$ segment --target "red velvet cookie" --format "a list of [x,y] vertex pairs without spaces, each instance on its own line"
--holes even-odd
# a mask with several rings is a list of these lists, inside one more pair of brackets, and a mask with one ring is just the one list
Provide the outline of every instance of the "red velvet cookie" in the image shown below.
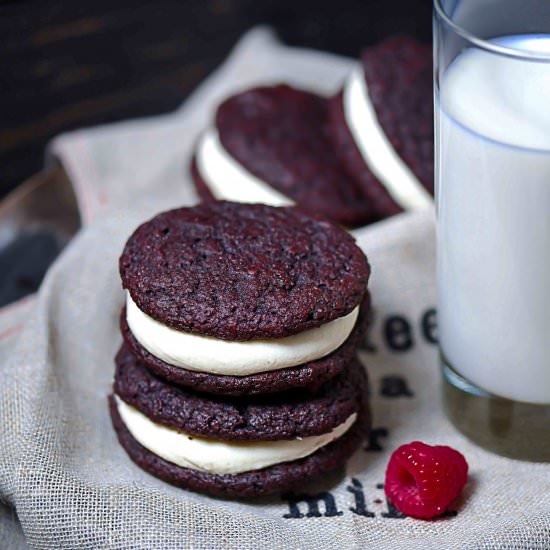
[[251,498],[269,494],[288,491],[320,477],[343,466],[345,462],[359,447],[368,434],[370,427],[370,416],[366,400],[354,424],[344,435],[308,456],[304,458],[260,469],[237,474],[217,474],[178,466],[161,458],[144,447],[134,439],[122,421],[113,397],[109,399],[112,422],[119,442],[133,461],[146,472],[171,484],[182,488],[226,498],[239,499]]
[[298,366],[243,376],[219,375],[187,369],[171,365],[149,353],[136,339],[130,330],[126,321],[125,309],[123,309],[120,320],[121,332],[126,343],[136,357],[152,372],[168,382],[202,392],[213,394],[236,396],[274,393],[294,388],[304,388],[311,392],[317,391],[321,385],[342,372],[354,357],[364,337],[370,314],[370,300],[367,293],[361,307],[356,325],[349,337],[338,349],[324,357]]
[[162,213],[140,226],[127,241],[119,263],[122,282],[141,311],[164,325],[186,332],[230,341],[258,339],[275,339],[299,333],[347,315],[363,301],[370,270],[367,260],[350,235],[335,225],[303,213],[296,209],[224,202],[212,202],[189,208],[182,208]]
[[[332,146],[328,125],[328,103],[325,98],[284,85],[254,88],[228,98],[218,108],[215,121],[215,130],[224,155],[228,155],[239,167],[302,208],[347,226],[361,226],[373,220],[373,212],[369,201],[353,178],[348,175]],[[213,197],[226,198],[234,196],[217,194],[210,188],[208,176],[200,171],[196,154],[192,161],[191,172],[199,194],[204,201]],[[243,184],[232,177],[223,182],[224,173],[216,176],[218,186],[234,193],[230,187]],[[206,156],[204,163],[212,161]]]
[[[410,38],[399,37],[389,39],[376,46],[365,49],[361,57],[361,64],[368,91],[368,98],[375,112],[376,118],[392,148],[431,196],[434,191],[434,179],[432,62],[432,47],[422,44]],[[378,218],[384,218],[403,211],[406,207],[393,197],[381,180],[368,165],[355,140],[346,119],[344,101],[345,88],[330,100],[330,130],[334,148],[350,174],[354,176],[363,191],[369,198]],[[349,86],[349,80],[343,86]]]
[[364,366],[354,357],[347,368],[332,380],[324,384],[315,394],[298,390],[273,395],[237,398],[207,395],[171,385],[152,374],[131,352],[124,343],[115,358],[116,366],[114,392],[126,403],[137,409],[154,422],[193,435],[231,441],[270,441],[300,438],[327,433],[341,424],[360,409],[366,384]]

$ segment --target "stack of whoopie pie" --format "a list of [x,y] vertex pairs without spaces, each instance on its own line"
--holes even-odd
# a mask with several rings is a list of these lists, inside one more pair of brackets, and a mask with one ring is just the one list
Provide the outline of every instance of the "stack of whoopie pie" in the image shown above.
[[198,141],[191,165],[191,173],[201,200],[225,199],[242,202],[260,202],[277,206],[299,204],[301,208],[320,214],[347,227],[361,226],[406,210],[429,208],[433,203],[433,108],[431,47],[403,37],[390,39],[377,46],[365,49],[360,63],[351,73],[340,91],[330,99],[284,85],[254,88],[228,98],[218,107],[213,126],[205,131]]
[[150,473],[177,486],[227,497],[249,497],[288,489],[337,468],[355,451],[369,430],[366,373],[357,358],[357,350],[365,331],[370,304],[366,288],[370,271],[367,260],[350,235],[337,226],[295,208],[225,202],[209,202],[202,205],[163,212],[139,227],[129,238],[120,259],[120,272],[127,302],[120,319],[124,341],[116,357],[114,392],[110,399],[111,417],[120,442],[134,462]]

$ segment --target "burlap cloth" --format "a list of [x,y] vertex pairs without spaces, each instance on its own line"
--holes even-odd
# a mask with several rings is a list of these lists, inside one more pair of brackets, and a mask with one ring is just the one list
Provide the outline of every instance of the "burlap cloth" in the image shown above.
[[[401,216],[354,233],[373,264],[372,290],[376,312],[375,324],[362,356],[370,372],[375,437],[353,457],[346,470],[315,486],[302,488],[309,497],[324,491],[318,501],[292,503],[292,497],[276,497],[252,503],[220,501],[172,487],[148,475],[134,465],[119,446],[110,424],[106,400],[113,376],[113,356],[121,340],[116,322],[123,299],[116,263],[125,239],[138,223],[162,209],[196,201],[185,169],[194,140],[211,115],[213,106],[229,92],[259,82],[286,80],[302,87],[328,93],[335,91],[352,62],[331,55],[282,47],[267,29],[258,29],[246,35],[225,63],[175,114],[73,133],[54,140],[50,152],[61,157],[74,183],[85,226],[49,272],[38,296],[7,308],[0,313],[1,406],[0,411],[0,548],[89,549],[278,548],[550,548],[550,466],[517,462],[492,455],[467,442],[442,416],[434,325],[434,214]],[[465,453],[471,468],[470,480],[461,498],[451,508],[458,513],[430,523],[401,517],[387,505],[381,485],[389,453],[398,445],[416,439],[453,446]]]

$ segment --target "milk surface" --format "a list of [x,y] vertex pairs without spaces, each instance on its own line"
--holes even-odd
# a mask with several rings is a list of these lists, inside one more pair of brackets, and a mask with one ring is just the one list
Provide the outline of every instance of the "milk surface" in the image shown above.
[[[532,62],[500,56],[472,48],[464,51],[448,68],[441,82],[436,111],[436,123],[440,131],[439,170],[437,175],[438,227],[439,339],[444,356],[456,371],[481,388],[506,398],[535,403],[550,403],[550,63]],[[550,53],[550,35],[523,35],[499,38],[495,42],[516,49]]]

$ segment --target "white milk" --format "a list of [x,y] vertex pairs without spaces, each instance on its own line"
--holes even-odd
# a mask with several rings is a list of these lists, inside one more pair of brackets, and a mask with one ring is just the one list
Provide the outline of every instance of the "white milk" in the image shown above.
[[[438,242],[439,334],[442,351],[452,367],[475,385],[500,396],[533,403],[550,403],[550,63],[529,62],[469,48],[451,64],[442,80],[437,117],[441,141],[438,183]],[[550,52],[550,35],[503,37],[497,43],[520,49]]]

